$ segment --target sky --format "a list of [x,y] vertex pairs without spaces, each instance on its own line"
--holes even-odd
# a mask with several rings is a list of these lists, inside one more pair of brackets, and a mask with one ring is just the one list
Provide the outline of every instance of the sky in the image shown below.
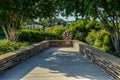
[[[57,18],[62,19],[66,21],[75,21],[75,17],[74,16],[64,17],[60,15],[58,16],[57,17]],[[39,21],[39,18],[38,18],[36,19],[35,20],[35,21]]]
[[57,17],[60,18],[66,21],[75,21],[75,17],[74,16],[70,16],[66,18],[67,17],[63,17],[60,15]]

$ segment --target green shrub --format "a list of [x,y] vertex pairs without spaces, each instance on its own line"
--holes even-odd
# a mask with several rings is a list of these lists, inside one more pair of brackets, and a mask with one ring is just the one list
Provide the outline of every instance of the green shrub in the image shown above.
[[104,28],[104,25],[100,22],[93,20],[89,20],[86,25],[86,29],[89,30],[94,30],[99,31],[99,30]]
[[7,40],[0,40],[0,54],[2,54],[6,52],[13,51],[26,46],[29,45],[27,42],[11,42]]
[[85,38],[87,34],[83,32],[76,32],[76,33],[73,37],[73,39],[83,41],[85,41]]
[[20,33],[19,37],[19,41],[25,42],[23,41],[27,42],[25,41],[32,42],[39,42],[45,40],[55,40],[60,38],[56,35],[57,34],[46,32],[42,32],[35,30],[21,30]]
[[94,30],[91,30],[91,32],[89,32],[86,38],[86,43],[91,44],[89,45],[93,45],[96,39],[96,33],[98,33]]
[[53,33],[51,34],[56,34],[56,36],[60,37],[57,39],[62,39],[62,33],[67,29],[63,26],[52,26],[54,27],[50,27],[46,29],[46,32]]
[[22,26],[20,30],[33,30],[41,32],[44,32],[45,31],[44,28],[35,27],[33,28],[28,27],[24,26]]
[[97,31],[93,30],[90,32],[89,33],[87,37],[86,36],[86,41],[87,43],[100,49],[107,52],[114,51],[114,49],[112,47],[114,46],[110,43],[112,43],[109,35],[108,32],[104,31],[106,30],[101,30]]
[[85,26],[86,26],[87,21],[83,20],[79,20],[72,22],[66,25],[68,26],[66,26],[68,30],[69,29],[71,31],[73,38],[73,39],[82,40],[80,41],[85,41],[85,37],[87,36],[88,32],[88,31]]
[[107,52],[109,52],[110,48],[108,45],[102,45],[102,47],[100,47],[100,50]]
[[102,45],[102,41],[98,39],[96,39],[93,45],[94,46],[100,48]]
[[103,44],[108,45],[112,42],[111,41],[110,36],[106,34],[103,39]]
[[90,30],[91,29],[95,29],[96,27],[97,21],[90,20],[86,25],[86,28]]

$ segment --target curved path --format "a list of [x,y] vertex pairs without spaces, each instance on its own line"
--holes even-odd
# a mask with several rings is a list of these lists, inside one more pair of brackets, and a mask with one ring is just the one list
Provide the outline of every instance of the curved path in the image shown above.
[[100,67],[90,61],[89,59],[82,57],[82,54],[81,54],[76,50],[73,48],[51,48],[44,51],[37,55],[36,55],[12,68],[4,73],[0,75],[0,80],[116,80],[114,79],[100,68]]

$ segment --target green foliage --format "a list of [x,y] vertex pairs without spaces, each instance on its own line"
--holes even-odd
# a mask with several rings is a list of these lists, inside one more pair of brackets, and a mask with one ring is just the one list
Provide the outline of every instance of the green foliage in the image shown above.
[[48,18],[43,18],[40,20],[40,24],[42,24],[45,28],[46,26],[51,27],[57,25],[61,25],[65,26],[66,25],[66,21],[65,21],[62,19],[61,19],[54,17],[50,18],[52,17],[46,17]]
[[58,35],[59,39],[62,39],[62,33],[67,29],[63,26],[54,26],[49,28],[48,29],[47,27],[46,32],[49,32],[53,34],[56,34],[57,37]]
[[7,40],[0,40],[0,54],[2,54],[6,52],[13,51],[26,46],[29,45],[27,42],[11,42]]
[[79,20],[72,22],[66,25],[67,29],[69,29],[71,32],[73,36],[73,39],[77,39],[83,41],[85,41],[85,37],[87,36],[88,31],[85,26],[86,26],[87,21],[83,20]]
[[97,31],[95,37],[95,41],[93,45],[94,46],[98,47],[98,48],[102,47],[103,39],[106,32],[104,31],[106,30],[99,30],[101,31]]
[[[120,33],[120,27],[119,29],[120,23],[119,25],[120,19],[120,7],[119,9],[120,5],[119,7],[120,0],[114,0],[116,1],[110,0],[103,0],[105,1],[101,0],[69,0],[71,1],[67,0],[62,0],[58,2],[61,4],[60,7],[59,5],[62,14],[67,16],[74,15],[74,17],[78,18],[77,17],[79,16],[83,18],[89,19],[98,20],[102,23],[103,23],[104,27],[103,25],[104,29],[106,29],[110,34],[111,39],[112,37],[112,44],[115,46],[113,46],[118,54],[119,52],[120,54],[120,37],[118,37]],[[94,28],[94,27],[96,23],[95,24],[92,22],[88,24],[87,28]],[[62,9],[61,7],[62,6]],[[117,43],[119,44],[116,44]]]
[[102,45],[102,43],[100,39],[96,39],[93,45],[94,46],[100,48]]
[[93,29],[97,31],[101,29],[103,29],[104,25],[98,21],[94,20],[89,20],[86,25],[86,29],[91,30]]
[[27,29],[29,30],[25,29],[27,30],[21,30],[20,33],[19,37],[19,41],[23,41],[21,42],[25,41],[32,42],[39,42],[44,40],[48,40],[55,39],[53,40],[60,38],[55,34],[47,32],[42,32],[41,30],[41,32],[37,29],[38,30],[33,29],[35,30],[31,30]]
[[44,28],[38,28],[34,27],[36,28],[31,28],[24,26],[23,27],[22,25],[21,30],[34,30],[40,32],[44,32],[45,31]]
[[87,36],[91,36],[89,37],[88,41],[89,39],[91,43],[90,43],[92,46],[93,39],[94,38],[89,38],[94,36],[95,36],[93,31],[92,33],[89,34],[91,35],[88,35],[89,32],[95,30],[96,31],[100,31],[98,30],[103,29],[103,27],[102,23],[98,22],[100,21],[91,20],[82,19],[69,23],[66,27],[72,32],[73,38],[73,39],[77,39],[85,42],[87,39],[85,39]]
[[0,0],[0,28],[1,26],[3,30],[4,28],[4,32],[7,39],[11,41],[16,41],[17,37],[16,34],[17,36],[16,30],[20,28],[21,26],[21,24],[23,24],[29,20],[30,19],[35,19],[39,17],[41,18],[44,17],[49,17],[54,16],[56,12],[55,12],[57,7],[55,5],[57,4],[53,3],[57,0],[54,1],[50,0],[45,1],[47,0],[14,0],[16,1],[12,0]]
[[113,45],[112,46],[110,36],[105,30],[101,30],[97,31],[93,30],[90,32],[89,33],[87,37],[86,36],[86,41],[87,43],[96,47],[102,50],[107,52],[114,51],[114,49],[112,49]]
[[96,32],[95,30],[91,30],[93,31],[89,32],[86,38],[86,42],[91,45],[93,45],[96,39],[96,35],[97,37]]
[[103,39],[103,44],[108,45],[111,43],[110,36],[109,35],[105,35]]
[[107,45],[103,45],[100,49],[103,51],[108,52],[110,52],[111,49],[112,48]]
[[90,20],[86,26],[87,29],[94,29],[96,26],[97,21]]

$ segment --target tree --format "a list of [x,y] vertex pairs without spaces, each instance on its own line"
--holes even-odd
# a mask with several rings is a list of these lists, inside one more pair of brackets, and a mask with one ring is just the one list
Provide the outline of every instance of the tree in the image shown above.
[[111,37],[112,42],[116,52],[120,53],[120,4],[119,6],[120,1],[118,0],[115,1],[111,0],[103,0],[105,1],[101,0],[90,0],[92,1],[86,0],[86,2],[89,2],[89,6],[88,7],[85,11],[86,14],[84,14],[94,18],[98,19],[103,23],[105,28],[109,33]]
[[19,29],[21,24],[29,18],[27,17],[31,18],[34,17],[35,10],[33,9],[37,6],[34,4],[38,1],[36,0],[25,0],[27,1],[21,0],[15,0],[17,1],[11,0],[0,0],[0,26],[3,30],[5,34],[7,39],[11,41],[15,41],[17,39],[18,35],[16,32],[17,29]]
[[[104,25],[105,28],[110,34],[112,41],[113,44],[116,52],[120,53],[120,4],[119,6],[120,0],[103,0],[105,1],[101,0],[69,0],[71,1],[67,0],[63,0],[61,1],[62,5],[61,9],[64,14],[69,15],[73,14],[75,12],[81,16],[82,18],[93,19],[99,19],[99,21],[101,21]],[[77,4],[79,5],[74,5]]]
[[41,23],[44,27],[48,26],[46,27],[51,27],[57,25],[61,25],[65,26],[66,25],[66,21],[65,21],[62,19],[57,18],[53,17],[52,18],[48,17],[49,18],[44,18],[40,20],[40,25]]
[[83,13],[84,9],[84,3],[83,5],[84,0],[59,0],[59,4],[58,5],[60,6],[59,9],[61,12],[62,16],[70,16],[68,15],[73,16],[77,19],[75,20],[78,20],[78,17],[82,15],[81,13]]
[[17,29],[18,31],[21,25],[22,24],[26,21],[30,19],[41,17],[52,16],[53,14],[54,11],[55,13],[55,7],[53,7],[53,2],[50,0],[0,0],[0,26],[3,30],[5,34],[7,39],[11,41],[16,41],[16,40],[18,36],[18,34],[16,33]]

